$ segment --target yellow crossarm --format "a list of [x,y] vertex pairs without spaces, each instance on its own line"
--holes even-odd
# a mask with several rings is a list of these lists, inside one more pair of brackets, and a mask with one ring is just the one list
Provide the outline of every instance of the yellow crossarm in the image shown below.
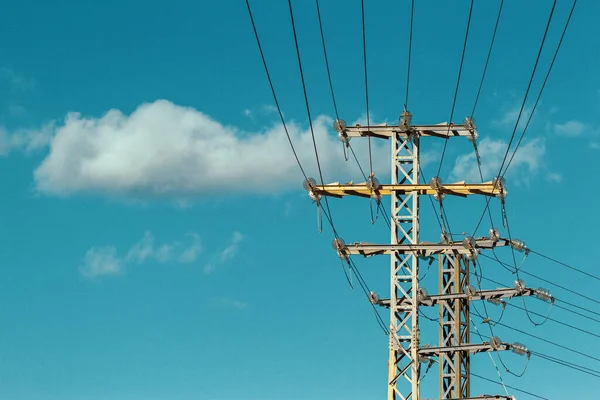
[[464,197],[472,195],[498,196],[506,191],[502,191],[500,187],[492,182],[481,183],[477,184],[469,184],[462,182],[457,183],[444,184],[437,190],[426,184],[409,185],[405,184],[380,184],[377,189],[373,190],[365,183],[359,184],[340,184],[336,183],[323,185],[315,185],[311,191],[316,195],[320,195],[336,197],[349,196],[356,196],[365,197],[391,195],[394,191],[401,194],[406,193],[416,192],[421,195],[434,195],[440,193],[446,195],[452,195]]

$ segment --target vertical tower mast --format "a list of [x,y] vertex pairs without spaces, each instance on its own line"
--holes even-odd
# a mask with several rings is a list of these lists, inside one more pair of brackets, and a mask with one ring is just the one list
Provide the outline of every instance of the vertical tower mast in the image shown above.
[[[419,393],[420,373],[418,358],[419,334],[418,303],[416,297],[419,285],[419,262],[415,253],[394,251],[391,254],[390,283],[390,321],[388,379],[388,399],[403,398],[411,398],[412,394]],[[392,168],[391,173],[393,185],[419,185],[420,135],[410,133],[411,115],[404,110],[399,126],[399,131],[391,134],[392,154]],[[416,245],[419,241],[419,196],[417,191],[401,192],[391,190],[391,245],[404,244]],[[405,298],[412,300],[403,304],[399,300]]]

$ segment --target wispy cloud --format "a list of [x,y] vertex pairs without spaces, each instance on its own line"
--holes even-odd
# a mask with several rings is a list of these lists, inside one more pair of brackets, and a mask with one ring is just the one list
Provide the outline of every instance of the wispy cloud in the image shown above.
[[232,309],[243,310],[247,308],[248,304],[245,302],[238,300],[226,298],[220,298],[222,299],[217,299],[216,303],[219,307]]
[[129,262],[135,262],[139,264],[151,259],[160,262],[165,262],[171,260],[175,246],[170,244],[164,244],[157,246],[154,243],[154,238],[151,232],[147,231],[141,240],[132,246],[132,247],[127,254],[125,259]]
[[[538,138],[528,141],[524,141],[519,148],[513,160],[507,173],[507,176],[520,176],[520,180],[528,180],[523,178],[535,173],[539,168],[546,150],[545,144],[544,140]],[[484,139],[478,145],[482,163],[481,168],[485,180],[492,180],[498,172],[504,156],[508,144],[502,140]],[[451,180],[460,180],[479,181],[480,179],[476,158],[474,151],[458,156],[451,174]],[[512,150],[508,156],[505,166],[512,155]],[[523,169],[525,169],[526,174],[523,174]]]
[[[499,118],[493,121],[495,125],[502,127],[508,128],[509,127],[513,128],[519,118],[519,123],[518,128],[521,129],[525,126],[529,117],[531,109],[525,107],[521,113],[521,105],[519,105],[509,109],[502,114],[501,114]],[[520,118],[518,117],[520,113]]]
[[203,251],[203,248],[201,240],[198,234],[192,232],[187,234],[187,237],[191,238],[191,243],[180,255],[178,260],[182,263],[190,263],[195,261],[200,253]]
[[117,252],[115,246],[106,246],[102,247],[93,247],[88,250],[85,255],[83,264],[80,268],[80,272],[84,277],[92,279],[97,277],[111,275],[116,275],[123,272],[124,265],[122,260],[117,256]]
[[554,131],[557,135],[570,137],[577,136],[581,136],[585,131],[591,129],[587,125],[580,121],[575,120],[571,120],[564,123],[558,123],[554,125]]
[[550,182],[558,183],[562,182],[563,178],[563,174],[551,172],[546,175],[546,180]]
[[237,231],[233,233],[230,243],[226,247],[219,251],[214,254],[210,262],[205,265],[204,270],[205,274],[209,274],[215,271],[217,267],[218,267],[234,257],[237,253],[240,242],[242,241],[244,237],[241,233]]
[[13,91],[34,91],[37,85],[36,80],[30,77],[27,77],[17,72],[10,68],[0,67],[0,81],[6,82]]
[[10,133],[5,129],[0,126],[0,156],[4,156],[14,151],[20,151],[28,154],[42,149],[46,149],[52,140],[54,131],[54,125],[50,122],[39,129],[21,129]]
[[91,279],[107,275],[114,275],[122,273],[130,266],[134,264],[139,265],[151,261],[162,263],[172,262],[185,263],[191,263],[197,260],[198,256],[202,251],[201,241],[199,235],[193,232],[187,234],[183,243],[178,241],[173,243],[165,244],[156,244],[153,234],[147,230],[141,239],[133,245],[130,248],[123,256],[119,255],[115,246],[92,247],[85,254],[83,265],[80,269],[83,276]]

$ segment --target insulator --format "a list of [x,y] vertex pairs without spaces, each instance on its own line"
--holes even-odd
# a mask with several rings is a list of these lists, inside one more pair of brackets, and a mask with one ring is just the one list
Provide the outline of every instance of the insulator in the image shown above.
[[412,114],[411,114],[406,110],[404,110],[401,114],[399,122],[399,126],[401,131],[405,132],[409,130],[411,130],[410,129],[412,125]]
[[492,242],[498,242],[500,238],[500,234],[498,230],[496,228],[492,227],[489,231],[489,237]]
[[478,140],[479,135],[476,129],[476,125],[475,120],[473,117],[466,117],[464,120],[464,124],[466,128],[470,131],[471,135],[465,137],[467,138],[467,139],[473,143],[474,143]]
[[431,188],[438,191],[442,189],[443,183],[440,177],[436,176],[430,179],[429,184]]
[[337,119],[334,121],[333,128],[339,133],[343,133],[346,129],[347,127],[346,122],[342,119]]
[[488,298],[487,301],[495,305],[502,305],[503,303],[503,301],[499,299],[495,298]]
[[380,300],[379,295],[375,292],[371,291],[368,296],[369,297],[369,301],[373,304],[378,304]]
[[528,349],[523,344],[516,342],[511,345],[511,349],[513,353],[524,356],[524,355],[528,355],[529,353]]
[[512,239],[511,241],[511,245],[513,249],[518,251],[521,252],[528,250],[527,246],[525,242],[519,239]]
[[428,293],[426,290],[426,289],[420,287],[418,290],[417,297],[418,302],[421,302],[429,298]]
[[419,355],[418,358],[421,363],[429,363],[433,360],[428,356]]
[[444,199],[445,198],[445,194],[439,192],[434,194],[434,197],[438,202]]
[[535,296],[539,299],[546,302],[554,300],[553,299],[553,298],[549,290],[548,290],[544,288],[539,288],[535,290]]
[[474,250],[475,248],[476,243],[475,239],[471,236],[468,236],[464,238],[462,243],[464,248],[468,250]]
[[490,342],[489,343],[492,348],[492,349],[496,350],[499,349],[502,344],[502,342],[498,336],[494,336],[490,338]]
[[378,180],[374,175],[370,175],[366,182],[366,185],[368,189],[372,191],[376,190],[380,188],[380,184]]
[[477,290],[473,285],[469,285],[466,289],[466,294],[471,297],[477,294]]
[[464,124],[467,129],[471,131],[475,130],[476,128],[476,120],[471,116],[469,116],[464,119]]
[[337,238],[332,241],[332,248],[338,252],[344,250],[345,246],[345,243],[343,239],[341,238]]
[[473,261],[477,259],[478,255],[478,249],[477,251],[476,249],[471,251],[465,255],[468,260]]
[[440,236],[440,239],[441,243],[445,244],[449,244],[452,241],[451,238],[450,234],[446,232],[442,232]]
[[508,195],[508,189],[507,191],[506,186],[505,179],[502,177],[497,177],[493,179],[494,193],[496,197],[503,199]]
[[522,292],[526,289],[526,287],[524,281],[520,279],[516,279],[514,283],[514,287],[517,291]]
[[304,180],[303,185],[304,189],[308,191],[312,191],[316,186],[316,180],[313,178],[308,178]]
[[320,194],[315,194],[314,192],[310,191],[309,194],[309,196],[313,201],[318,202],[320,200],[321,196]]
[[338,138],[340,142],[348,144],[351,138],[344,132],[340,132],[339,134],[338,132]]

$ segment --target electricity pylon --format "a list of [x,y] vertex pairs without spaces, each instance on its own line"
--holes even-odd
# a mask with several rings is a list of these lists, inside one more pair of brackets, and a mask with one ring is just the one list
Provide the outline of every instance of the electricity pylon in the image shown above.
[[[469,265],[477,262],[477,254],[482,250],[510,245],[517,250],[526,250],[522,241],[502,239],[493,227],[488,237],[477,239],[469,237],[460,242],[454,242],[442,226],[440,243],[428,243],[419,241],[419,197],[432,194],[441,204],[445,195],[467,196],[476,194],[504,198],[506,191],[503,179],[495,179],[491,182],[472,184],[461,183],[443,184],[439,177],[435,177],[427,184],[420,183],[420,137],[435,137],[447,140],[453,137],[465,137],[474,143],[478,136],[473,120],[467,117],[462,125],[450,123],[412,126],[412,115],[404,110],[397,126],[360,126],[348,127],[343,120],[336,120],[333,126],[346,146],[351,138],[367,137],[391,139],[391,184],[380,184],[372,172],[365,183],[317,185],[310,177],[304,184],[311,198],[319,202],[320,196],[357,196],[380,200],[383,195],[391,195],[391,243],[382,245],[362,243],[347,244],[340,238],[335,239],[333,245],[341,258],[346,259],[352,255],[371,256],[385,254],[391,255],[389,299],[380,299],[376,293],[371,293],[370,298],[373,303],[390,309],[388,379],[388,400],[421,400],[421,364],[438,361],[440,370],[440,399],[483,399],[488,397],[470,397],[470,355],[481,352],[511,350],[519,354],[529,354],[524,345],[504,343],[494,336],[487,342],[474,344],[470,342],[470,324],[469,303],[473,300],[499,301],[504,298],[534,295],[544,300],[551,298],[545,289],[529,289],[517,280],[514,288],[479,290],[469,284]],[[419,306],[437,306],[439,310],[439,347],[420,346]],[[419,284],[419,259],[430,258],[437,255],[439,259],[439,295],[429,295]],[[494,395],[498,399],[511,399],[506,396]]]

